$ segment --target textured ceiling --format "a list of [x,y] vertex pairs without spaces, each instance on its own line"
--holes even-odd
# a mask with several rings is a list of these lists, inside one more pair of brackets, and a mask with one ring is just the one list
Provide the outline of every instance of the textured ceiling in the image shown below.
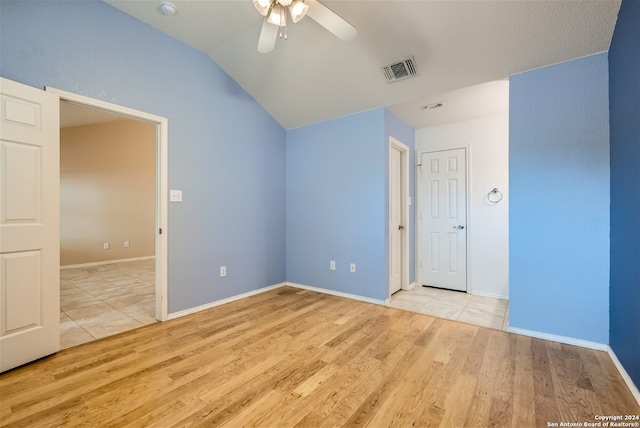
[[[256,50],[262,19],[249,0],[176,0],[177,15],[170,17],[158,14],[159,0],[105,0],[110,4],[206,53],[249,93],[284,127],[288,129],[378,107],[386,107],[415,128],[476,117],[505,108],[507,84],[505,80],[512,74],[578,58],[608,50],[620,5],[618,0],[506,1],[419,1],[380,1],[358,0],[321,2],[358,28],[357,38],[349,42],[342,42],[308,17],[288,26],[288,40],[278,40],[272,53],[262,54]],[[420,75],[388,85],[380,67],[414,55]],[[425,113],[419,106],[443,100],[445,108]],[[502,97],[490,94],[491,88],[501,91]]]

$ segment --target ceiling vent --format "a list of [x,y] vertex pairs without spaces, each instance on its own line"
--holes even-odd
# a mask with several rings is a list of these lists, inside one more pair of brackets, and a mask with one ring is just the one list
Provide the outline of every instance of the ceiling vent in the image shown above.
[[415,58],[412,56],[405,60],[382,67],[382,69],[388,83],[392,83],[409,78],[413,77],[419,74],[416,67]]

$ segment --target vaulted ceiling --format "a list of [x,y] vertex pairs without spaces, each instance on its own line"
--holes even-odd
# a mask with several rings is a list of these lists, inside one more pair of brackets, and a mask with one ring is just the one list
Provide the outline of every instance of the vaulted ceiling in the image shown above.
[[[206,53],[251,95],[284,127],[289,129],[378,107],[386,107],[410,125],[417,128],[482,116],[506,108],[509,75],[606,51],[610,44],[620,4],[619,0],[498,1],[468,0],[321,1],[357,28],[358,34],[351,42],[341,41],[308,17],[288,26],[288,40],[278,40],[273,51],[266,54],[258,53],[257,46],[263,19],[250,0],[175,0],[177,15],[165,16],[159,13],[159,0],[104,0],[112,5]],[[414,55],[419,76],[388,84],[380,67],[405,59]],[[420,106],[442,101],[446,107],[436,110],[421,110]]]

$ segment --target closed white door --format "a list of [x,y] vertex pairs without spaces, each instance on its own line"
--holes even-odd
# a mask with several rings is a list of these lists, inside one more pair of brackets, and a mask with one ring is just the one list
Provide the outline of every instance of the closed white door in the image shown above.
[[389,259],[390,279],[389,292],[392,294],[400,290],[402,285],[402,244],[403,230],[404,226],[402,216],[402,155],[399,149],[392,146],[390,150],[389,189],[389,232],[390,236]]
[[59,99],[55,95],[5,79],[0,79],[0,331],[0,371],[4,371],[58,351],[59,346]]
[[419,172],[420,178],[420,206],[419,211],[420,231],[420,277],[423,285],[463,291],[467,290],[466,271],[466,153],[464,148],[426,153],[421,153]]

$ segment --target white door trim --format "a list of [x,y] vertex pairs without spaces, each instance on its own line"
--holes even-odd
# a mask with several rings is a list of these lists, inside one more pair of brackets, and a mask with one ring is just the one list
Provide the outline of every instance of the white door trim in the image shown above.
[[161,321],[168,321],[168,314],[167,253],[167,212],[168,202],[167,198],[168,192],[168,119],[163,117],[91,98],[50,87],[46,87],[46,91],[58,95],[59,99],[127,116],[133,119],[148,122],[156,125],[156,202],[156,314],[156,318]]
[[420,177],[421,169],[421,160],[422,154],[460,149],[464,149],[466,154],[466,163],[465,167],[466,181],[466,195],[465,199],[466,207],[466,227],[467,231],[466,246],[466,273],[467,293],[474,294],[473,289],[471,270],[472,265],[471,258],[471,245],[473,232],[471,211],[470,196],[472,193],[472,185],[471,176],[472,168],[471,143],[452,146],[435,146],[426,150],[422,150],[416,149],[416,168],[415,172],[416,186],[416,200],[414,204],[416,229],[415,258],[415,269],[416,283],[419,287],[423,285],[420,270],[420,263],[422,255],[420,238],[421,234],[421,223],[419,219],[419,209],[421,201],[422,189]]
[[[406,290],[410,288],[409,279],[409,238],[411,233],[409,219],[409,147],[393,137],[389,137],[389,148],[388,157],[390,158],[391,154],[391,150],[398,150],[401,155],[401,177],[402,189],[401,193],[402,217],[402,221],[405,227],[402,231],[401,262],[402,269],[401,289]],[[391,259],[390,255],[391,247],[391,230],[387,229],[387,260],[388,271],[387,286],[388,294],[390,297],[391,273]],[[387,168],[387,172],[389,176],[387,182],[387,195],[389,195],[390,177],[390,165],[388,161]],[[387,216],[389,216],[391,203],[389,199],[387,209]],[[387,228],[389,222],[387,221]]]

